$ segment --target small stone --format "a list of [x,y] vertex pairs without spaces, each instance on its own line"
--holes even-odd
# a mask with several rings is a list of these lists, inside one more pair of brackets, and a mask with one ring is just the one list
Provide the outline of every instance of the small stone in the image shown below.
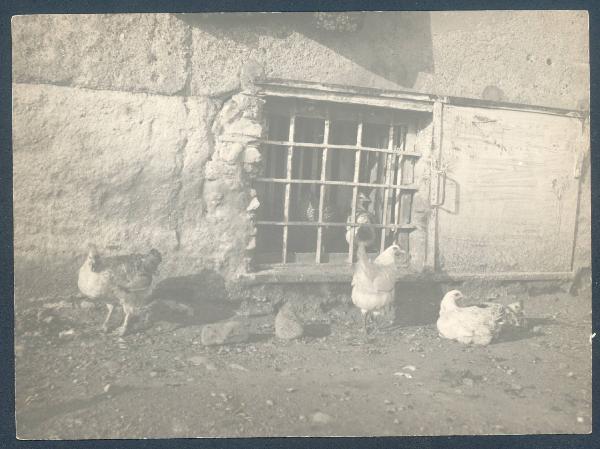
[[469,378],[464,378],[462,381],[462,383],[466,386],[472,387],[474,383],[473,379]]
[[400,423],[399,419],[395,418],[393,421],[394,424],[400,424]]
[[575,376],[573,372],[568,372],[567,377],[571,378]]
[[540,334],[542,333],[542,329],[541,326],[534,326],[532,329],[532,333],[535,334]]
[[291,388],[287,388],[286,391],[289,393],[295,392],[296,390],[296,388],[290,387]]
[[202,330],[201,335],[202,344],[206,346],[245,342],[249,337],[247,330],[243,327],[241,323],[237,321],[228,321],[226,322],[222,322],[205,325]]
[[244,145],[239,142],[220,142],[218,145],[218,153],[221,159],[226,162],[231,163],[237,161],[240,155],[244,150]]
[[152,371],[149,373],[150,377],[154,377],[153,378],[157,376],[158,373],[156,371]]
[[70,330],[61,331],[59,334],[59,338],[70,337],[68,336],[73,336],[75,333],[74,329],[68,329]]
[[302,336],[304,332],[303,326],[291,307],[290,303],[286,303],[279,311],[275,319],[275,333],[278,338],[286,340],[290,340],[298,338]]
[[230,368],[242,371],[248,371],[248,369],[241,365],[234,363],[232,363],[228,365]]
[[111,384],[106,384],[103,389],[104,392],[107,393],[111,390],[112,386]]
[[193,356],[187,359],[191,364],[195,366],[199,366],[207,363],[207,361],[206,357],[200,356]]
[[384,402],[384,404],[390,404],[393,402],[387,399],[385,399]]
[[317,412],[313,414],[311,418],[314,423],[319,424],[327,424],[331,422],[332,418],[328,414],[321,412]]
[[274,404],[275,403],[271,400],[269,399],[265,401],[268,406],[273,406]]
[[301,421],[305,421],[306,419],[307,418],[303,415],[299,415],[298,419]]
[[246,210],[247,212],[251,212],[255,211],[260,207],[260,203],[259,201],[255,196],[250,202],[247,207]]
[[416,371],[416,367],[412,365],[407,365],[402,368],[404,370],[414,371],[412,372]]

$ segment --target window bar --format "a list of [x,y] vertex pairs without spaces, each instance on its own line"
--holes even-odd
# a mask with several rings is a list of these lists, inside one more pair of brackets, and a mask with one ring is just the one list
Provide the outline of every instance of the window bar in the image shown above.
[[[408,224],[411,222],[413,195],[412,193],[402,192],[401,195],[402,204],[401,205],[401,224]],[[401,184],[403,185],[414,184],[414,175],[415,161],[408,159],[404,159],[402,167],[402,180]]]
[[[291,183],[290,183],[292,172],[293,145],[295,122],[295,112],[291,113],[289,127],[289,140],[292,144],[288,147],[287,160],[286,178],[288,182],[285,185],[284,215],[284,224],[289,222],[289,211],[290,199]],[[288,240],[288,225],[285,224],[283,228],[283,238],[282,259],[282,263],[287,263],[288,256],[287,252]]]
[[[330,149],[350,150],[354,151],[357,149],[361,149],[361,151],[368,153],[397,153],[397,151],[391,151],[387,149],[357,145],[344,145],[330,144],[326,146]],[[263,144],[271,145],[277,147],[286,147],[293,143],[296,147],[311,148],[322,149],[325,145],[321,143],[299,142],[278,141],[268,140],[262,140]],[[404,152],[406,156],[415,157],[422,157],[421,153],[417,152],[406,151]]]
[[[391,185],[359,182],[355,183],[351,181],[328,181],[330,180],[323,181],[319,178],[315,179],[309,179],[305,180],[280,178],[266,178],[263,177],[254,179],[257,182],[267,182],[287,184],[309,184],[314,185],[339,186],[379,188],[379,189],[386,188],[393,190],[412,191],[418,190],[418,184]],[[298,148],[295,145],[294,148]]]
[[[361,158],[361,151],[360,147],[362,144],[362,138],[363,124],[361,120],[358,124],[357,133],[357,148],[355,156],[355,167],[353,181],[355,184],[353,188],[351,211],[351,223],[355,225],[356,219],[356,211],[358,192],[358,187]],[[353,263],[354,257],[354,240],[356,228],[352,226],[352,232],[350,233],[349,250],[349,263]]]
[[[403,169],[405,161],[404,155],[402,154],[406,148],[407,130],[405,127],[402,127],[402,133],[400,143],[400,154],[396,161],[396,181],[395,185],[400,185],[403,183],[402,179],[404,176],[404,169]],[[400,211],[402,195],[402,191],[394,190],[395,196],[395,204],[394,219],[396,225],[400,224]]]
[[[316,262],[321,263],[323,243],[323,227],[319,226],[317,230]],[[323,222],[323,216],[326,190],[326,186],[323,182],[320,187],[320,194],[318,218],[318,222]],[[326,181],[328,152],[328,147],[323,148],[321,174],[321,181]],[[324,144],[327,145],[329,138],[330,121],[327,117],[324,124]]]
[[[388,185],[392,183],[392,168],[395,157],[394,155],[386,154],[385,157],[386,162],[385,165],[385,179],[384,183]],[[387,224],[388,207],[389,197],[393,192],[393,190],[384,188],[383,191],[383,197],[382,224]],[[394,149],[394,123],[392,122],[389,129],[388,147],[389,151]],[[382,253],[385,249],[386,231],[384,227],[381,232],[380,251]]]

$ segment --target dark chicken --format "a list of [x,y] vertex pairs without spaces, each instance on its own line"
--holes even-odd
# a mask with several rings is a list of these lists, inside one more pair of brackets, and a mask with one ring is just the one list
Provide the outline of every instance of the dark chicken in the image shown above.
[[108,323],[111,317],[115,305],[121,305],[125,314],[123,324],[117,330],[118,335],[125,335],[128,331],[130,319],[133,314],[149,307],[152,301],[153,279],[162,260],[160,252],[153,248],[148,254],[136,254],[108,257],[100,256],[97,249],[94,245],[90,245],[86,260],[79,270],[78,285],[80,292],[91,299],[105,303],[108,309],[108,313],[102,327],[103,331],[108,331]]

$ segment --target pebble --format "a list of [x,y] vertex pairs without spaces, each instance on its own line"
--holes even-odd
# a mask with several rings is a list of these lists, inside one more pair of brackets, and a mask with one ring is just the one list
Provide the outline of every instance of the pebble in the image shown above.
[[206,357],[200,356],[193,356],[187,359],[191,364],[195,366],[199,366],[207,363],[207,361]]
[[104,392],[107,393],[111,390],[112,386],[110,383],[108,384],[106,384],[103,389]]
[[469,378],[464,378],[462,381],[462,383],[466,386],[472,387],[474,383],[473,379]]
[[395,418],[393,422],[395,424],[400,424],[400,423],[399,419]]
[[414,371],[412,372],[416,371],[416,367],[412,365],[407,365],[402,368],[404,370]]
[[73,336],[75,332],[74,329],[68,329],[70,330],[65,330],[60,332],[59,334],[59,338],[63,338],[69,336]]
[[317,412],[312,415],[311,419],[314,423],[321,424],[326,424],[330,423],[332,419],[331,416],[325,413],[321,412]]
[[574,377],[574,373],[573,372],[569,372],[567,375],[567,377],[571,378]]
[[273,406],[274,404],[274,402],[272,400],[268,399],[267,401],[266,399],[266,404],[269,406]]
[[241,365],[234,363],[232,363],[228,365],[230,368],[242,371],[248,371],[248,369]]
[[158,373],[156,371],[152,371],[149,373],[150,377],[156,377]]
[[296,390],[296,388],[290,387],[291,388],[287,388],[286,391],[289,393],[295,392]]
[[294,312],[290,303],[286,303],[279,311],[275,319],[275,334],[279,339],[289,340],[296,339],[302,336],[304,332],[304,328],[302,323]]
[[390,404],[393,402],[388,399],[385,399],[384,402],[384,404]]

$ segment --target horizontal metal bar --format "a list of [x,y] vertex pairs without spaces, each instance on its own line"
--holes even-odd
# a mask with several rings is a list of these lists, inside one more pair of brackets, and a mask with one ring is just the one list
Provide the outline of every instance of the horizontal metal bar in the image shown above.
[[400,185],[385,184],[365,183],[356,183],[349,181],[324,181],[316,179],[314,180],[297,179],[275,178],[269,178],[261,177],[254,180],[258,182],[271,183],[309,184],[320,185],[331,185],[355,187],[362,187],[383,188],[404,191],[414,191],[418,190],[418,186],[414,184]]
[[[329,227],[356,227],[363,226],[363,224],[356,223],[328,222],[317,221],[315,222],[293,221],[257,221],[256,225],[283,226],[308,226],[315,227],[320,226]],[[377,229],[382,228],[396,230],[404,230],[408,231],[416,229],[416,225],[387,224],[388,225],[380,224],[369,224],[368,227],[377,228]]]
[[341,145],[314,143],[277,141],[265,140],[260,140],[262,144],[285,147],[287,148],[291,146],[295,147],[308,148],[322,149],[326,148],[331,149],[340,149],[357,151],[357,150],[392,154],[413,157],[422,157],[421,153],[416,152],[398,151],[388,149],[350,145]]

